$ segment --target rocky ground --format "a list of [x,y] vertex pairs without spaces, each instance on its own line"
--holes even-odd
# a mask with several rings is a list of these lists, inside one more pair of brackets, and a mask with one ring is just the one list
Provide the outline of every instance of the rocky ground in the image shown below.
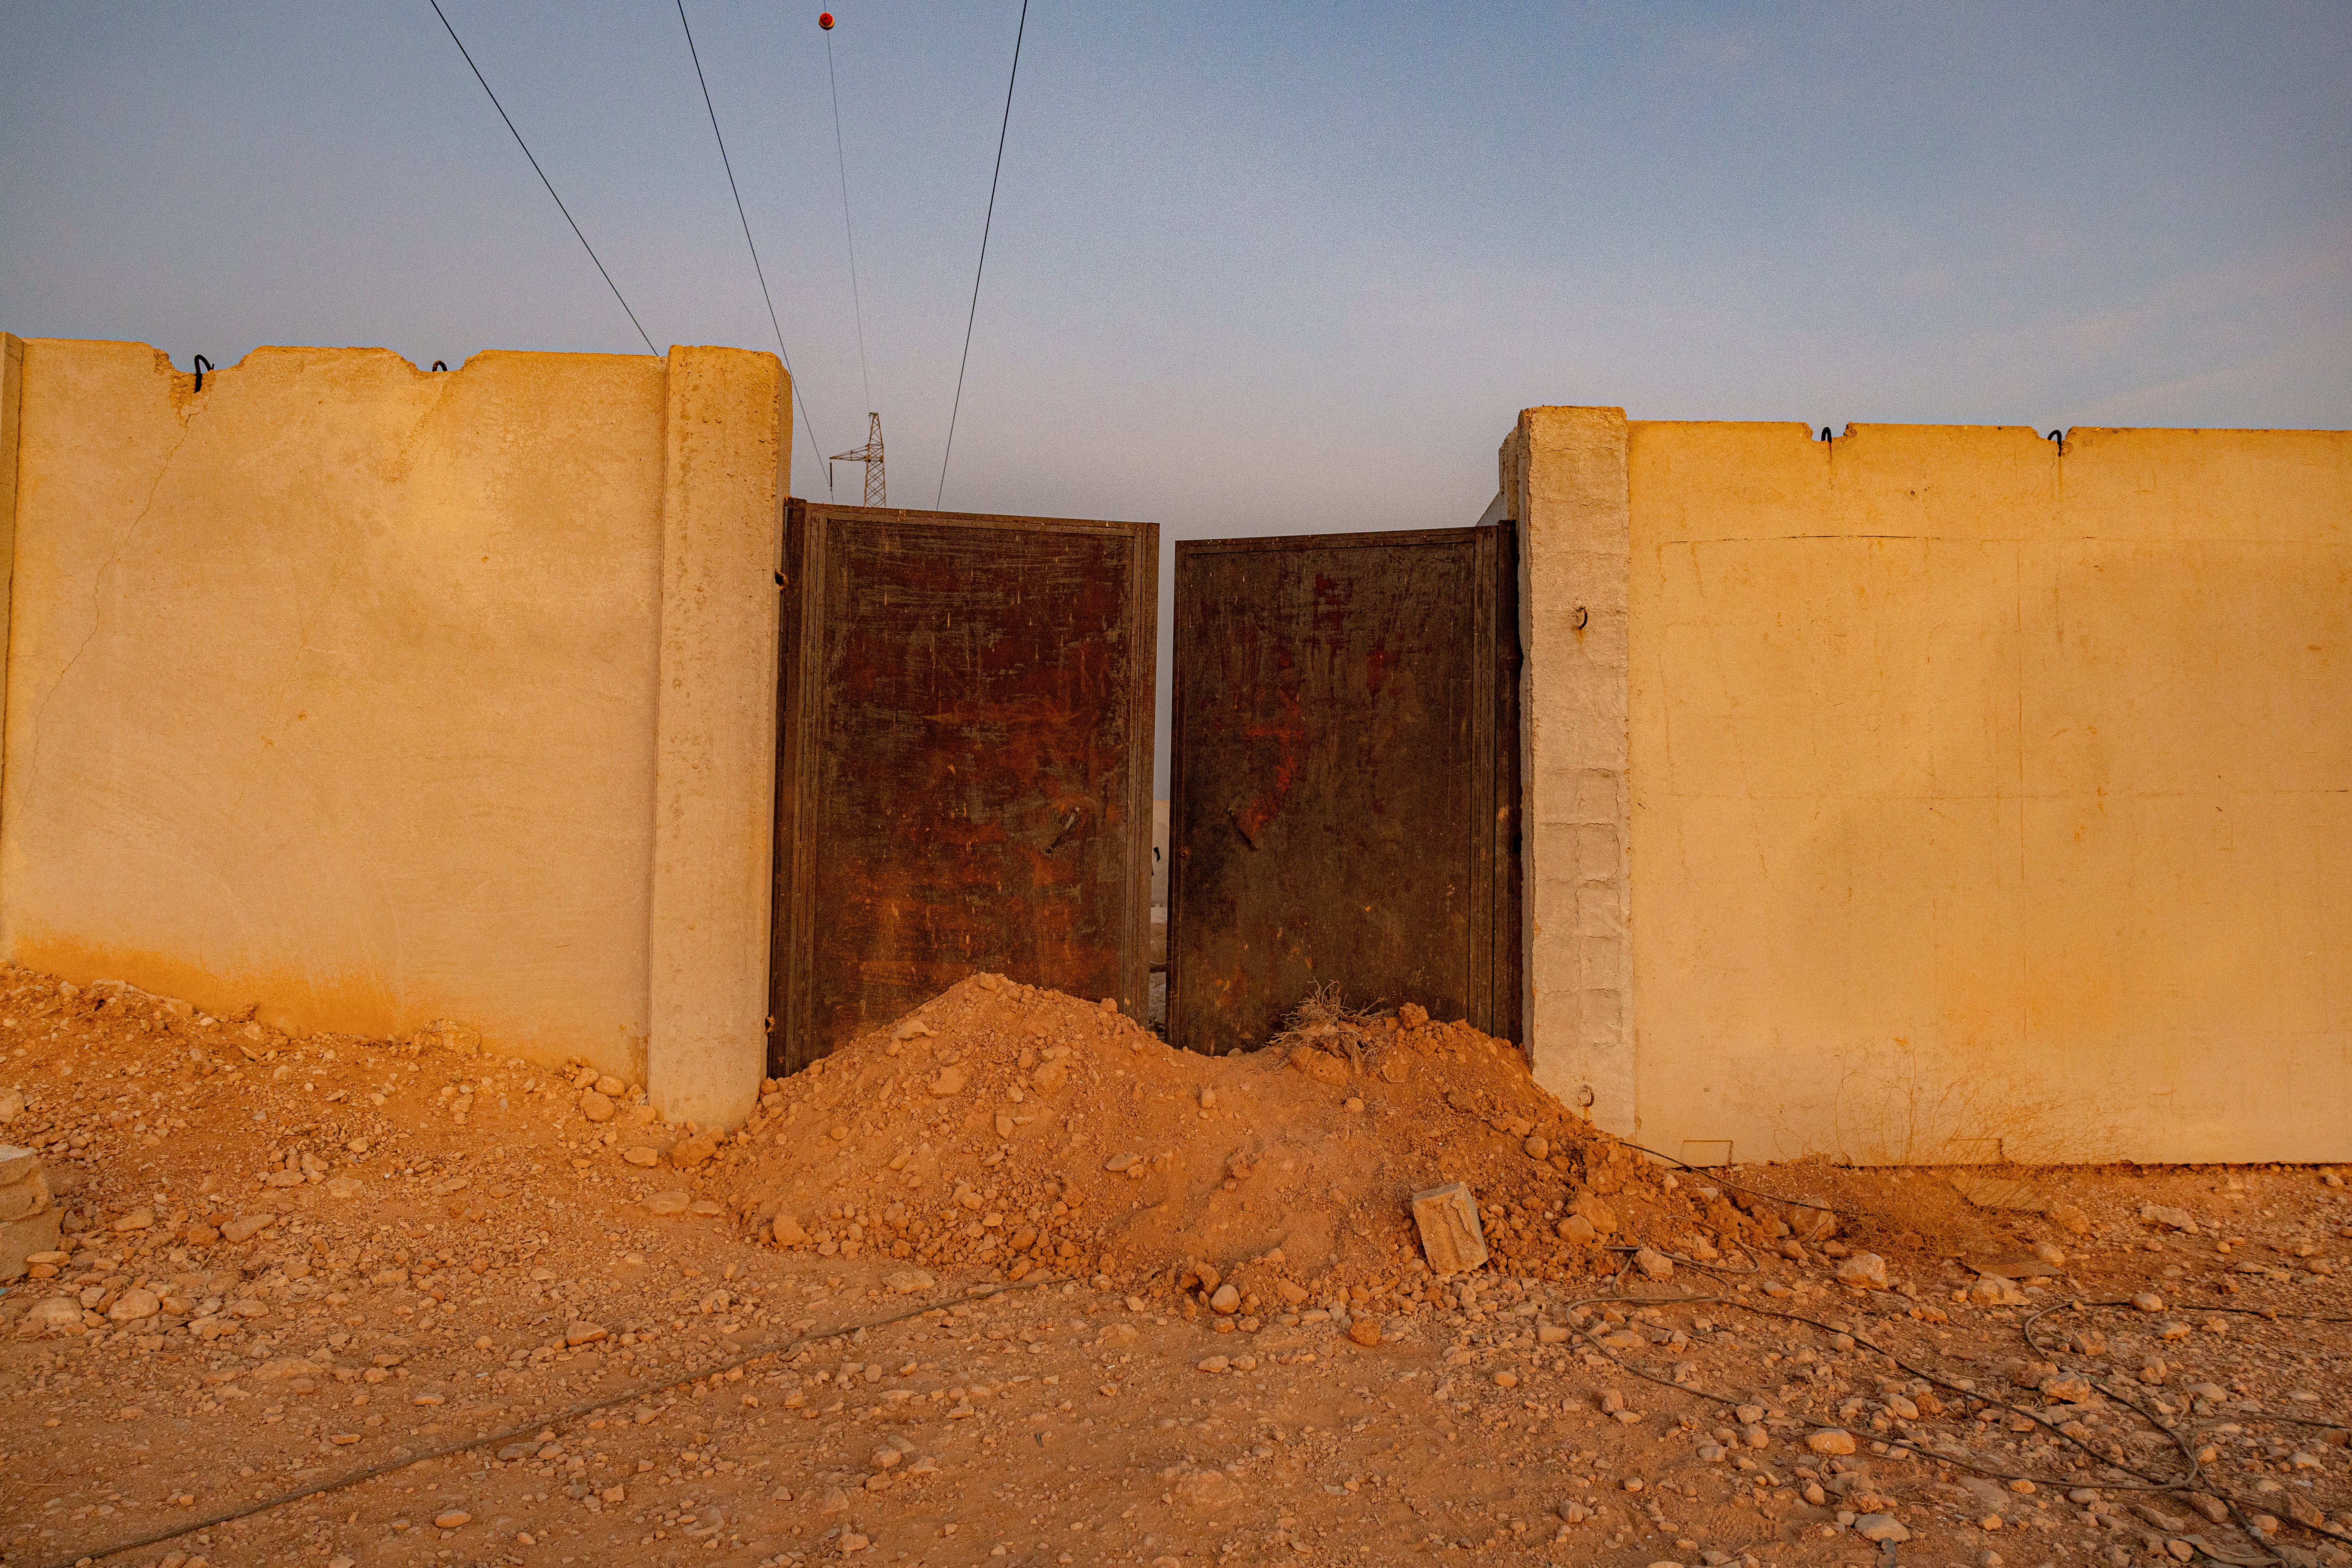
[[[0,1141],[40,1148],[70,1239],[0,1297],[0,1563],[63,1565],[294,1492],[309,1496],[112,1557],[136,1564],[1055,1563],[1381,1563],[1428,1558],[1530,1564],[2352,1563],[2352,1322],[2341,1276],[2352,1212],[2336,1173],[2303,1168],[1966,1173],[1790,1166],[1678,1172],[1590,1131],[1528,1083],[1515,1053],[1463,1027],[1391,1017],[1221,1062],[1185,1057],[1092,1005],[986,976],[769,1094],[751,1127],[725,1139],[663,1123],[630,1084],[488,1058],[454,1025],[406,1042],[284,1037],[136,992],[0,973]],[[1496,1256],[1474,1275],[1436,1279],[1418,1258],[1406,1198],[1441,1178],[1470,1184]]]

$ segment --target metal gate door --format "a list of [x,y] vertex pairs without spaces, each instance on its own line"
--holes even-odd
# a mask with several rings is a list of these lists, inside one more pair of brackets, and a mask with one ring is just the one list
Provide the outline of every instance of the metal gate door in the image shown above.
[[1110,996],[1139,1020],[1146,1011],[1158,552],[1156,525],[824,506],[793,500],[786,531],[770,1070],[793,1071],[969,974],[988,970],[1092,998]]
[[1352,1005],[1412,1003],[1516,1039],[1519,1019],[1517,647],[1516,528],[1494,528],[1178,542],[1175,562],[1175,674],[1171,770],[1168,1021],[1171,1043],[1213,1054],[1262,1045],[1311,985],[1331,982]]

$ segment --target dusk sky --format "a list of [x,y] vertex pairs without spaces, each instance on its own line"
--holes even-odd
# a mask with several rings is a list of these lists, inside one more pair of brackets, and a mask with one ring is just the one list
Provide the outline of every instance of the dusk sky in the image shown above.
[[[1494,449],[1525,405],[1618,404],[1637,418],[2344,427],[2352,405],[2352,27],[2343,5],[1106,5],[1034,0],[946,502],[950,509],[1156,520],[1170,536],[1468,524],[1494,491]],[[226,366],[259,343],[388,345],[422,364],[491,348],[645,351],[425,0],[320,5],[104,4],[0,5],[11,89],[0,100],[0,328],[22,334],[136,340]],[[837,3],[837,74],[872,395],[861,369],[817,5],[688,0],[691,20],[813,426],[795,439],[795,491],[825,493],[813,454],[859,445],[869,405],[883,412],[896,504],[932,504],[1020,4]],[[442,4],[654,342],[775,346],[673,3]]]

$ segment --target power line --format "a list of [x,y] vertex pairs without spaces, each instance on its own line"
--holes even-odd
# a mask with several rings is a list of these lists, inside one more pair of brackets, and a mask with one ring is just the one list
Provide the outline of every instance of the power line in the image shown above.
[[651,353],[659,353],[609,273],[576,223],[496,96],[436,0],[427,0],[447,31],[529,162],[594,264]]
[[943,502],[944,486],[968,361],[990,230],[992,226],[992,213],[1002,165],[1023,37],[1025,33],[1026,0],[1023,4],[1006,98],[989,200],[967,328],[948,437],[942,458],[942,467],[934,509]]
[[828,29],[824,37],[836,142],[837,165],[839,169],[843,207],[860,358],[862,381],[869,411],[874,405],[862,321],[862,303],[859,293],[842,131],[830,34]]
[[793,374],[788,353],[761,266],[717,119],[715,110],[687,17],[684,0],[677,0],[677,9],[721,158],[761,291],[782,360],[801,409],[803,428],[808,437],[814,456],[821,465],[824,460],[822,447],[814,436],[813,425],[797,376]]

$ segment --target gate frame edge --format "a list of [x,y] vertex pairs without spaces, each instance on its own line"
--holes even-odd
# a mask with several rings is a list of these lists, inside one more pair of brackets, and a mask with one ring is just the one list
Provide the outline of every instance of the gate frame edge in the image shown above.
[[775,579],[790,486],[791,380],[775,355],[741,350],[672,345],[667,360],[653,871],[648,919],[646,1080],[649,1099],[668,1116],[709,1131],[737,1128],[756,1107],[766,1068],[779,619]]
[[1630,502],[1626,419],[1622,407],[1546,406],[1524,409],[1502,453],[1507,509],[1518,518],[1524,665],[1522,676],[1525,1042],[1538,1083],[1604,1130],[1628,1138],[1639,1133],[1635,996],[1633,993],[1629,765]]

